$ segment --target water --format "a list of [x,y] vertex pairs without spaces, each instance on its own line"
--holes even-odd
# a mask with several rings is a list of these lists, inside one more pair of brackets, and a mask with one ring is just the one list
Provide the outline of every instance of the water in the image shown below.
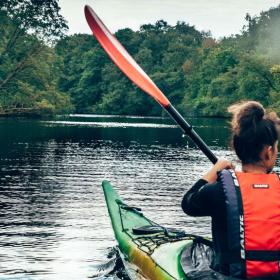
[[[182,196],[211,164],[180,131],[173,123],[166,119],[123,117],[80,116],[74,115],[68,118],[62,117],[54,121],[32,121],[0,119],[0,225],[0,279],[81,279],[96,278],[98,266],[108,260],[107,255],[116,244],[114,238],[100,185],[103,179],[110,180],[127,203],[142,208],[146,216],[166,226],[177,227],[191,233],[210,236],[210,220],[206,218],[194,218],[185,216],[180,207]],[[192,119],[191,122],[197,131],[218,156],[234,158],[228,147],[228,138],[229,132],[226,119]],[[101,279],[119,279],[116,274]]]

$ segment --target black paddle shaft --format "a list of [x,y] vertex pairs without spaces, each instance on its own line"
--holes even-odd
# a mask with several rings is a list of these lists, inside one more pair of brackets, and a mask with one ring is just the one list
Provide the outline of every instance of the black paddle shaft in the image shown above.
[[206,144],[194,130],[193,128],[182,116],[170,103],[167,107],[164,107],[170,115],[177,123],[182,129],[193,141],[201,150],[208,158],[214,165],[217,161],[217,158],[212,152]]

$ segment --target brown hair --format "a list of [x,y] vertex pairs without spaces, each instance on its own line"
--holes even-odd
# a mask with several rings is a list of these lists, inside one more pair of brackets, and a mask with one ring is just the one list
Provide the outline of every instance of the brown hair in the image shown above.
[[277,124],[279,120],[276,113],[272,112],[272,113],[267,114],[263,106],[259,102],[253,101],[247,101],[245,102],[238,103],[229,107],[228,110],[233,115],[231,124],[232,128],[232,144],[235,151],[237,155],[243,164],[254,163],[260,161],[260,154],[266,144],[273,147],[278,138]]

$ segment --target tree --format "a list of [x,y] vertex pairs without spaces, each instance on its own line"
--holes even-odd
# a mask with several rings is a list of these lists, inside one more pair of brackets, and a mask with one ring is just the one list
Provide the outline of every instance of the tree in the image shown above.
[[14,44],[19,37],[25,33],[35,34],[37,38],[45,40],[53,41],[62,37],[63,37],[64,33],[68,28],[66,21],[60,13],[59,14],[60,8],[58,4],[58,0],[1,0],[1,11],[7,14],[8,17],[12,19],[15,25],[14,31],[11,35],[9,43],[9,47],[11,47],[11,41]]
[[[54,54],[50,47],[50,44],[62,37],[64,32],[67,28],[66,22],[59,13],[60,8],[55,0],[17,0],[1,0],[0,17],[1,25],[0,29],[1,39],[0,46],[0,95],[2,104],[1,108],[22,108],[27,106],[29,108],[35,108],[40,100],[35,98],[36,93],[49,93],[46,95],[59,94],[55,89],[56,84],[46,78],[50,74],[46,71],[52,71],[51,65],[54,61]],[[65,100],[68,98],[64,96]]]

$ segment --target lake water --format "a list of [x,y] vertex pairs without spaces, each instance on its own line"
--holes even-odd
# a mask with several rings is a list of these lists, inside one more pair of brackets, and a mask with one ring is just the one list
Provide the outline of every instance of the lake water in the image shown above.
[[[180,205],[182,196],[211,164],[204,156],[186,137],[182,137],[182,132],[168,119],[80,115],[76,115],[51,121],[34,121],[0,119],[0,225],[0,279],[81,279],[96,278],[98,266],[108,260],[107,255],[116,244],[108,216],[101,188],[101,182],[105,179],[110,180],[124,199],[130,204],[142,208],[145,215],[166,226],[177,227],[191,233],[203,235],[210,235],[210,220],[206,218],[197,218],[187,217],[181,210]],[[234,159],[233,153],[229,151],[228,142],[229,131],[227,121],[222,119],[190,119],[196,130],[217,155]],[[101,279],[119,279],[116,274]]]

